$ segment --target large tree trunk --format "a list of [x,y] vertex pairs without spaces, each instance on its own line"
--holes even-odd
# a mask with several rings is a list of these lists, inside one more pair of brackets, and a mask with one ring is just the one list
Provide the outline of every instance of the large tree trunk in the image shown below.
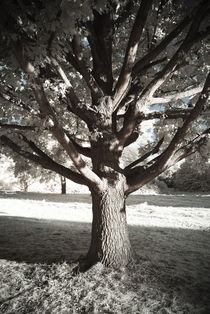
[[92,207],[93,211],[92,234],[90,249],[87,255],[87,268],[99,261],[107,266],[116,267],[126,266],[130,262],[132,257],[131,248],[128,232],[126,218],[124,190],[119,188],[119,184],[117,185],[111,184],[113,185],[108,185],[106,190],[100,193],[92,192]]
[[92,197],[92,210],[93,218],[92,225],[91,244],[86,259],[86,267],[89,267],[98,262],[102,262],[104,265],[118,268],[122,266],[126,266],[131,261],[132,255],[130,242],[128,234],[125,206],[125,192],[127,188],[126,178],[121,167],[121,161],[122,147],[119,142],[119,141],[113,133],[111,121],[110,105],[109,100],[105,99],[106,104],[103,117],[103,127],[100,133],[93,136],[91,143],[92,155],[92,163],[94,172],[100,177],[102,184],[97,188],[99,189],[90,188]]

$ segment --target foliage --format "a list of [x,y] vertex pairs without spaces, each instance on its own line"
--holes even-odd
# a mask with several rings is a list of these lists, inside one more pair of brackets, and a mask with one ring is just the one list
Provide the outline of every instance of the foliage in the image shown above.
[[206,192],[210,191],[210,164],[203,159],[200,155],[194,157],[192,160],[186,161],[182,164],[178,170],[173,175],[171,179],[171,186],[179,190],[186,191],[197,191]]
[[[1,169],[1,173],[0,190],[15,190],[28,191],[28,188],[35,183],[36,184],[46,184],[46,188],[54,190],[52,186],[52,182],[54,181],[54,185],[60,184],[60,181],[56,174],[50,171],[44,169],[38,165],[33,165],[33,168],[28,161],[22,158],[13,158],[9,157],[8,152],[0,155],[0,162],[2,166]],[[51,186],[48,185],[51,183]]]

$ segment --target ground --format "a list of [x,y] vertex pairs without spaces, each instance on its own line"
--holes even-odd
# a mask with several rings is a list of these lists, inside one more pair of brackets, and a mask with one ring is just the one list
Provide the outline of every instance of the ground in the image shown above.
[[127,200],[127,211],[130,236],[136,260],[128,269],[114,270],[106,269],[99,263],[84,274],[75,275],[74,269],[76,260],[87,251],[90,239],[91,217],[91,201],[89,195],[68,195],[62,196],[53,194],[23,193],[0,193],[0,313],[76,313],[100,313],[169,314],[177,313],[182,314],[210,314],[210,195],[134,195]]

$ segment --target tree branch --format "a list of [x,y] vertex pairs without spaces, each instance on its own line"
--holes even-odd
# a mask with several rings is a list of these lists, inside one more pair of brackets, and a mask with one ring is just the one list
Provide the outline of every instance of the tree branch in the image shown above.
[[3,135],[1,136],[0,137],[0,141],[3,143],[15,152],[26,159],[27,159],[41,166],[46,169],[53,171],[73,181],[76,183],[84,185],[88,185],[88,182],[78,173],[74,172],[71,170],[59,164],[54,161],[47,155],[43,152],[32,142],[29,144],[32,150],[36,151],[39,154],[37,155],[29,152],[22,149],[22,148],[7,137]]
[[132,73],[132,78],[134,79],[139,73],[145,65],[146,64],[150,63],[153,60],[160,54],[162,53],[167,46],[171,43],[173,39],[177,37],[189,23],[190,22],[192,18],[191,16],[187,16],[178,24],[174,30],[170,33],[155,47],[147,54],[138,61],[136,63],[134,66]]
[[191,141],[177,150],[174,154],[173,161],[173,165],[196,152],[197,151],[199,151],[201,147],[206,145],[207,143],[208,138],[208,134],[207,132],[203,132],[203,133],[199,135]]
[[95,79],[106,95],[110,95],[112,91],[113,84],[112,61],[112,51],[113,31],[114,33],[113,24],[113,20],[111,16],[112,13],[110,11],[100,12],[93,10],[94,17],[93,21],[88,23],[89,34],[88,39],[90,46],[93,59],[93,70],[92,72]]
[[152,2],[152,0],[142,0],[141,4],[138,11],[132,28],[125,55],[120,75],[119,76],[114,92],[113,101],[114,108],[115,110],[127,90],[130,84],[131,80],[131,76],[133,68],[134,63],[136,58],[137,51],[139,43],[149,12]]
[[[87,85],[90,90],[94,101],[97,103],[99,98],[103,97],[103,93],[99,86],[90,72],[85,62],[83,54],[79,36],[78,35],[74,35],[73,39],[71,44],[74,55],[72,59],[74,58],[77,65],[76,70],[79,70],[79,72],[83,77]],[[72,64],[73,66],[75,65],[73,64]]]
[[132,134],[134,130],[138,123],[140,123],[140,120],[137,120],[136,117],[137,117],[135,109],[136,108],[135,103],[135,99],[129,106],[125,114],[124,115],[124,121],[122,129],[118,132],[118,136],[121,145],[125,146],[126,141],[127,141]]
[[37,103],[39,104],[41,113],[44,118],[49,120],[50,130],[57,140],[65,150],[73,162],[78,171],[82,174],[92,188],[97,190],[102,183],[101,179],[87,166],[85,162],[80,155],[68,138],[64,131],[60,126],[56,116],[48,101],[46,96],[41,82],[38,77],[36,77],[34,68],[30,62],[26,58],[23,50],[20,46],[18,50],[17,48],[16,56],[22,69],[28,74],[31,81]]
[[160,174],[171,167],[178,162],[184,159],[193,154],[201,148],[201,147],[206,145],[207,143],[208,138],[208,134],[203,133],[195,138],[195,139],[186,145],[177,150],[175,154],[174,153],[173,163],[168,164],[166,169],[157,169],[155,172],[151,165],[151,167],[144,166],[146,167],[139,166],[132,169],[131,169],[127,175],[127,182],[129,187],[127,191],[126,190],[126,195],[129,195],[154,179]]
[[[9,93],[7,90],[7,94],[2,92],[0,92],[0,97],[5,101],[10,103],[11,104],[19,107],[19,106],[26,110],[26,111],[30,112],[31,110],[30,106],[25,104],[24,102],[19,99],[20,100],[15,99],[14,95],[12,95],[11,90]],[[6,86],[7,87],[11,89],[12,91],[12,87]]]
[[155,164],[155,166],[159,166],[157,167],[162,168],[170,161],[170,158],[173,154],[177,146],[182,140],[185,136],[189,128],[192,123],[201,113],[204,109],[207,101],[210,94],[210,71],[207,77],[202,91],[197,101],[195,106],[191,111],[191,112],[184,122],[181,128],[178,128],[178,129],[171,142],[169,145],[160,157]]
[[89,126],[90,128],[93,123],[93,112],[87,109],[85,105],[79,99],[75,93],[74,89],[70,81],[62,68],[58,62],[55,58],[51,57],[50,59],[52,64],[62,79],[65,84],[67,88],[66,96],[68,100],[70,100],[71,106],[69,103],[68,106],[68,110],[73,113],[77,115]]
[[[159,72],[157,76],[153,79],[143,91],[140,97],[140,100],[142,99],[143,100],[147,99],[148,102],[150,102],[155,92],[166,80],[187,55],[188,52],[193,45],[194,44],[194,40],[196,36],[199,29],[199,27],[210,6],[210,4],[208,1],[204,1],[197,11],[192,21],[191,25],[187,34],[183,42],[177,51],[171,59],[163,69],[163,70]],[[139,100],[139,106],[141,103]]]
[[164,97],[153,97],[150,103],[151,105],[156,104],[162,104],[166,103],[175,102],[182,99],[193,96],[201,92],[203,88],[203,85],[201,85],[196,87],[185,91],[172,94],[164,95]]
[[130,168],[131,169],[138,164],[145,160],[152,155],[157,154],[159,151],[160,147],[162,144],[164,140],[164,137],[163,137],[152,150],[148,152],[139,158],[138,159],[127,166],[126,166],[124,170],[125,170],[126,173],[129,173]]
[[70,140],[73,144],[79,153],[87,157],[91,158],[92,154],[91,153],[91,148],[89,147],[84,147],[77,143],[75,140],[71,138],[69,134],[66,133]]
[[162,71],[160,71],[156,77],[152,80],[142,92],[137,100],[138,95],[134,95],[133,103],[130,107],[130,109],[125,116],[126,120],[122,130],[120,131],[120,135],[123,141],[132,133],[138,123],[142,121],[141,114],[141,107],[145,106],[152,101],[153,95],[158,88],[162,85],[170,74],[175,70],[177,66],[183,59],[185,54],[186,54],[193,44],[193,40],[197,32],[203,17],[205,15],[206,11],[204,11],[208,8],[208,4],[206,1],[204,5],[200,7],[195,15],[190,28],[182,44],[172,58],[167,64]]
[[127,182],[129,187],[126,193],[129,194],[138,189],[156,177],[161,173],[170,167],[183,158],[187,157],[186,153],[182,154],[178,154],[179,150],[177,148],[184,138],[190,126],[198,117],[205,108],[208,99],[210,95],[210,71],[207,77],[202,91],[197,101],[195,107],[191,111],[189,115],[185,120],[182,126],[178,129],[167,148],[163,152],[160,156],[157,157],[152,165],[147,168],[139,167],[132,169],[132,174],[127,175]]
[[0,121],[0,128],[12,129],[25,130],[35,130],[36,126],[27,126],[16,124],[9,124],[1,123]]
[[132,0],[128,0],[126,4],[116,21],[115,23],[116,27],[119,27],[122,23],[126,21],[126,20],[130,15],[132,11],[132,10],[134,7],[134,1]]
[[[139,113],[139,121],[138,123],[145,120],[162,119],[179,119],[179,118],[183,119],[187,118],[190,114],[193,108],[183,109],[179,108],[181,109],[168,110],[162,111],[154,111],[146,114],[142,113]],[[125,117],[124,113],[123,115],[118,115],[117,118],[118,120],[123,118]]]
[[[130,108],[125,115],[125,122],[123,128],[120,132],[120,136],[122,139],[122,141],[131,135],[137,124],[141,122],[141,107],[145,106],[152,101],[153,95],[158,88],[164,83],[167,78],[176,68],[179,63],[183,61],[184,55],[186,54],[193,44],[193,40],[196,36],[199,27],[203,17],[206,13],[206,9],[208,8],[209,4],[205,0],[203,6],[201,5],[194,16],[191,26],[182,44],[172,58],[162,70],[156,76],[147,86],[141,93],[139,97],[137,94],[140,90],[137,85],[136,92],[131,99],[131,103]],[[162,47],[167,46],[170,41],[179,34],[182,29],[188,24],[192,17],[187,17],[179,24],[177,28],[173,31],[163,40],[162,44],[158,45],[154,50],[154,54],[152,53],[147,55],[139,61],[138,66],[138,71],[143,67],[142,61],[150,61],[153,57],[158,55],[162,51]],[[133,75],[137,70],[133,70]],[[157,54],[155,51],[157,48]]]
[[[132,83],[127,94],[121,101],[115,111],[115,114],[121,108],[122,108],[128,105],[138,96],[142,90],[142,86],[138,83]],[[166,56],[162,58],[158,59],[143,66],[139,74],[144,75],[149,69],[155,65],[159,64],[167,60]]]
[[133,132],[127,139],[124,144],[124,147],[128,146],[133,143],[138,139],[139,135],[139,133],[137,132]]
[[[124,118],[124,125],[118,136],[121,140],[123,142],[130,136],[137,125],[141,123],[141,121],[148,120],[159,119],[163,118],[164,119],[177,119],[181,118],[184,119],[189,116],[190,112],[191,114],[192,109],[182,109],[168,110],[160,112],[154,111],[156,112],[151,112],[146,114],[142,112],[138,111],[140,112],[135,113],[135,107],[133,104],[127,111],[124,115],[119,115],[116,117],[119,121],[120,118]],[[174,101],[195,95],[201,91],[203,87],[202,86],[198,86],[198,87],[182,92],[174,94],[167,95],[162,98],[152,98],[151,102],[152,104],[161,103],[166,103]]]
[[50,59],[51,63],[56,70],[58,74],[59,74],[66,86],[68,88],[73,91],[72,92],[73,94],[75,99],[75,103],[79,102],[79,101],[76,95],[75,94],[71,83],[63,69],[56,59],[54,57],[50,57]]
[[30,148],[38,155],[46,160],[51,161],[53,160],[45,153],[39,148],[38,147],[33,141],[27,139],[27,137],[21,133],[19,133],[18,136],[26,143],[27,143]]

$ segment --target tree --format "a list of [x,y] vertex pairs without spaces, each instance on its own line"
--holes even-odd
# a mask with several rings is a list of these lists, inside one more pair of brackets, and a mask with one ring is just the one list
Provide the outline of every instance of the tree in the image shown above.
[[62,176],[60,177],[61,183],[61,194],[66,194],[66,178]]
[[[210,75],[208,71],[208,45],[210,4],[208,0],[199,1],[189,6],[190,1],[153,0],[131,1],[67,1],[10,1],[1,1],[1,52],[2,84],[1,96],[2,102],[1,143],[15,153],[77,183],[88,186],[92,196],[93,219],[91,244],[86,259],[86,268],[99,261],[108,266],[119,267],[128,264],[133,257],[127,229],[125,202],[127,197],[179,161],[190,155],[206,143],[208,136],[207,121],[204,114],[208,108],[208,99],[210,91]],[[125,148],[138,139],[141,125],[148,120],[154,121],[158,127],[152,137],[154,144],[150,143],[148,151],[128,165],[123,165],[122,155]],[[48,139],[48,143],[57,141],[60,152],[66,160],[71,160],[72,164],[67,167],[57,161],[49,145],[44,146],[45,141],[41,141],[37,134]],[[203,124],[205,129],[196,136],[190,130],[195,120]],[[74,130],[75,126],[81,137],[76,136]],[[90,144],[84,145],[83,140]]]

